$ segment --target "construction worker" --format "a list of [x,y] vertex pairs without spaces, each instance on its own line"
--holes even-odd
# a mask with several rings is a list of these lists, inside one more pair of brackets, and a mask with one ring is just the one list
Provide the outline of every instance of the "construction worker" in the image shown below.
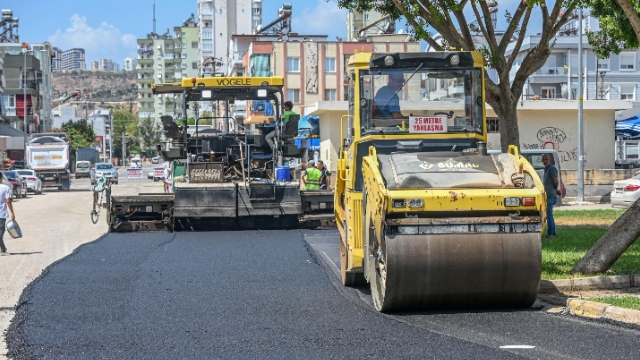
[[[284,121],[285,127],[288,122],[291,115],[296,115],[296,114],[292,109],[294,104],[290,101],[286,101],[284,104]],[[275,130],[266,135],[265,140],[273,150],[275,147],[275,141],[274,139],[276,135],[276,131]]]
[[309,160],[306,166],[306,171],[303,173],[302,178],[303,185],[305,185],[306,190],[319,190],[320,180],[322,176],[322,172],[316,168],[314,160]]

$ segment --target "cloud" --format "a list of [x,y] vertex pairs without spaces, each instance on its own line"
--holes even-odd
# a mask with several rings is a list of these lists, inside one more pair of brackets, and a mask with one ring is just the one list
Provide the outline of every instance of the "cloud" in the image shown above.
[[96,60],[104,58],[109,58],[117,62],[121,63],[120,55],[129,52],[136,47],[136,37],[131,34],[122,34],[120,30],[114,26],[104,22],[95,28],[88,25],[86,17],[75,14],[70,17],[71,26],[64,30],[57,29],[55,33],[48,37],[48,41],[54,46],[66,50],[72,48],[81,48],[85,49],[88,68],[90,60]]
[[336,36],[344,36],[346,29],[346,18],[347,10],[338,8],[336,1],[328,2],[324,0],[317,0],[315,7],[310,7],[303,10],[301,14],[297,14],[294,9],[292,24],[293,31],[303,34],[314,35],[329,35],[329,38]]

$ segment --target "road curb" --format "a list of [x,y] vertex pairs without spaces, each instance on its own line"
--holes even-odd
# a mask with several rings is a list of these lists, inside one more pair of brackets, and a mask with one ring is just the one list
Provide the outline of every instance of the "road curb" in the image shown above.
[[606,276],[579,278],[551,280],[542,280],[539,287],[539,292],[544,294],[567,291],[578,291],[603,290],[620,289],[634,287],[640,287],[640,275],[618,275],[616,276]]
[[603,318],[616,321],[633,324],[640,325],[640,310],[629,309],[617,307],[609,304],[583,300],[577,299],[567,299],[567,307],[571,313],[571,314],[584,317],[595,319]]

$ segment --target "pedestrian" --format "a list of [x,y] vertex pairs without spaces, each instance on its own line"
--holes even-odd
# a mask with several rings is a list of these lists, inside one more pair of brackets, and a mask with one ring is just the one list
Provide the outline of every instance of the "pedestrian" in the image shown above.
[[164,182],[165,189],[165,193],[172,193],[172,174],[170,169],[166,169],[165,174],[165,175],[162,180],[163,184]]
[[561,194],[561,192],[558,188],[559,181],[558,178],[558,170],[551,162],[551,154],[542,154],[542,161],[544,165],[543,183],[547,198],[547,235],[543,238],[548,239],[556,236],[556,229],[553,214],[553,207],[557,202],[557,196]]
[[329,171],[324,165],[323,161],[319,159],[316,163],[316,168],[321,171],[320,183],[319,188],[322,190],[330,189],[330,177],[331,175]]
[[13,208],[11,199],[12,195],[12,189],[8,186],[2,183],[4,177],[4,173],[0,172],[0,255],[7,255],[9,254],[3,240],[3,236],[5,231],[6,220],[9,216],[7,209],[11,211],[11,220],[15,220],[15,214]]
[[306,190],[318,190],[319,188],[320,179],[321,175],[321,171],[315,167],[315,161],[310,159],[306,165],[306,169],[303,173],[302,178],[303,185],[305,185]]

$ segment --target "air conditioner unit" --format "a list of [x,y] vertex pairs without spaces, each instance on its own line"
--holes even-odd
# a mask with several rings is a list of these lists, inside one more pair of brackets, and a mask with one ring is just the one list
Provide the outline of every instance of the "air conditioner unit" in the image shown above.
[[163,75],[159,74],[158,73],[157,78],[161,79],[163,77],[161,76]]
[[162,46],[161,45],[157,45],[157,49],[162,49]]

